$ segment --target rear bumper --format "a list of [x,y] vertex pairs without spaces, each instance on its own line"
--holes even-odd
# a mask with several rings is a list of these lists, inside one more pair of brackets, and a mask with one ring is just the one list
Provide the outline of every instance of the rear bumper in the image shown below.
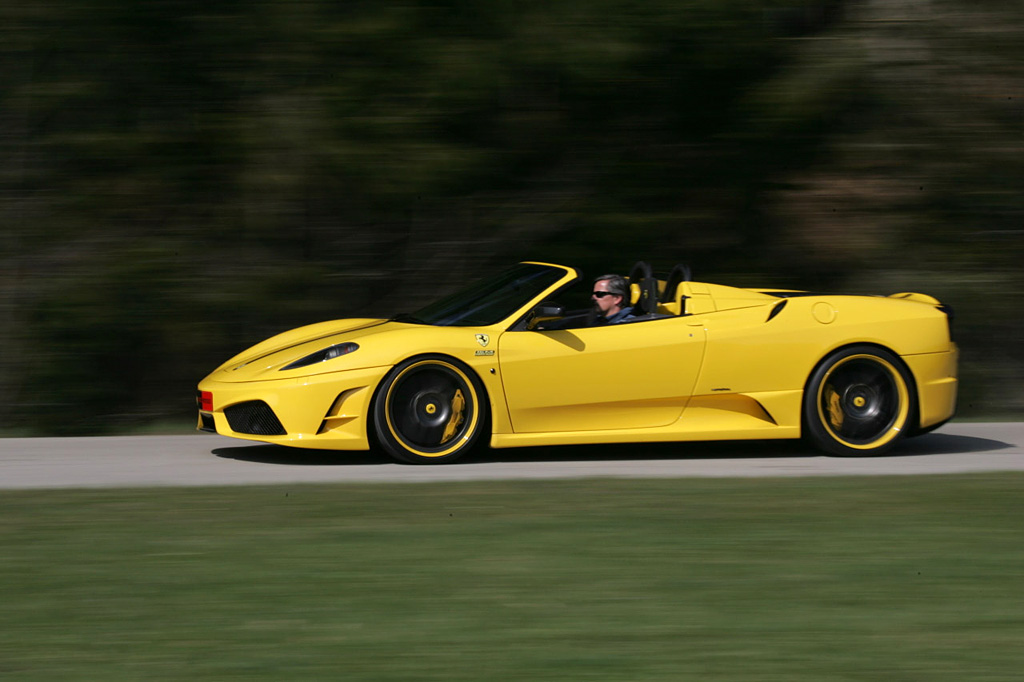
[[950,350],[946,352],[904,356],[904,359],[914,376],[917,386],[919,417],[918,428],[923,429],[948,421],[955,413],[958,389],[958,378],[957,373],[959,350],[955,344],[951,344]]
[[[380,367],[324,374],[308,377],[249,382],[223,382],[208,378],[199,384],[199,390],[212,393],[212,409],[199,411],[197,429],[237,438],[297,447],[348,450],[369,450],[368,431],[372,396],[389,367]],[[244,418],[247,412],[258,412],[262,415],[272,415],[281,428],[273,429],[257,426],[255,420]],[[250,405],[259,409],[249,410]]]

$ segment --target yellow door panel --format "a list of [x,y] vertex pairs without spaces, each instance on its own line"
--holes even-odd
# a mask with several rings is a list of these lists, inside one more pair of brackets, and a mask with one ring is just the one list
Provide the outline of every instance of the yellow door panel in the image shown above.
[[513,429],[515,433],[559,432],[642,428],[664,426],[678,419],[690,395],[701,365],[705,342],[703,328],[690,325],[687,318],[668,318],[659,320],[574,330],[507,332],[499,340],[499,362]]

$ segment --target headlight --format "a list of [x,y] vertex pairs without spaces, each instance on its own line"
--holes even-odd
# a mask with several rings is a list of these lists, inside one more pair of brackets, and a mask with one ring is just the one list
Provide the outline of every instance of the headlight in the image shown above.
[[348,354],[353,352],[359,348],[358,344],[351,342],[337,344],[326,348],[309,355],[286,366],[280,371],[295,369],[315,364]]

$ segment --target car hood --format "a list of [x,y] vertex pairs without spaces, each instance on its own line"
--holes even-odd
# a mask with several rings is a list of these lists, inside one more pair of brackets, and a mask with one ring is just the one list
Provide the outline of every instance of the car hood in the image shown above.
[[[358,342],[358,338],[395,324],[383,319],[360,318],[329,321],[301,327],[274,336],[238,354],[219,367],[207,378],[223,382],[243,382],[285,378],[292,376],[315,374],[320,367],[314,365],[285,373],[280,372],[284,367],[310,354],[339,343],[348,342]],[[354,367],[348,363],[348,370]],[[331,369],[339,369],[335,364]]]
[[[479,339],[480,333],[490,334],[496,343],[499,329],[476,327],[450,327],[381,319],[350,319],[321,323],[289,331],[271,338],[237,355],[208,376],[206,380],[224,383],[233,383],[290,379],[300,381],[307,377],[337,372],[391,366],[415,353],[441,353],[464,359],[472,358],[481,347]],[[359,347],[352,352],[330,359],[287,370],[292,363],[341,343],[354,343]]]

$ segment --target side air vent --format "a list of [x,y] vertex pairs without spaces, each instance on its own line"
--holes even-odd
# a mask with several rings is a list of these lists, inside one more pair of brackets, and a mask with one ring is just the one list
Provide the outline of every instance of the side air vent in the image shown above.
[[786,306],[789,300],[783,300],[774,306],[767,317],[766,322],[770,321],[782,311]]
[[264,401],[248,401],[225,408],[224,413],[232,430],[238,433],[269,436],[286,434],[285,430],[271,408]]

